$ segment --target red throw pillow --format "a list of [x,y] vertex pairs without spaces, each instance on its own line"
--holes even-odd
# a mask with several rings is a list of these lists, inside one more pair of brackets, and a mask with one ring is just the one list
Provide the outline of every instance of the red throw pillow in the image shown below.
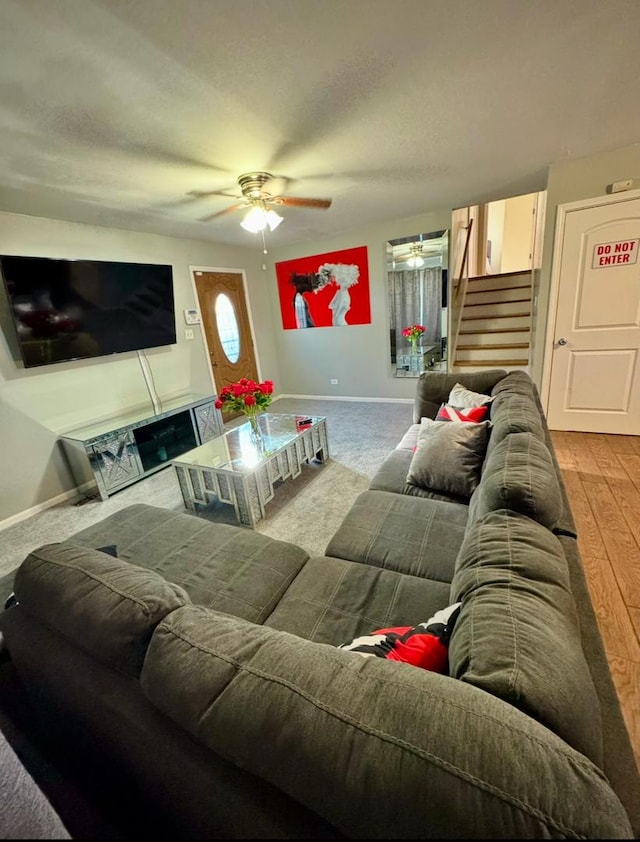
[[435,420],[440,421],[460,421],[477,423],[486,419],[489,410],[489,406],[485,405],[469,408],[459,408],[443,403],[438,412]]
[[350,643],[341,645],[339,648],[355,652],[365,657],[378,657],[397,661],[444,674],[448,673],[448,647],[451,634],[462,603],[456,603],[433,615],[426,623],[410,626],[380,629],[370,634],[356,638]]

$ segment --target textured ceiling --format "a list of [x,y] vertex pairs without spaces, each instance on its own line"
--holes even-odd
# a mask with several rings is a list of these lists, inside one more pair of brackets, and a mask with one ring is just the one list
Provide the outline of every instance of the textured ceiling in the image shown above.
[[548,164],[640,142],[640,2],[636,0],[107,0],[0,0],[0,210],[246,245],[253,238],[239,226],[242,211],[205,223],[198,220],[234,203],[232,196],[192,197],[190,191],[237,191],[237,175],[258,169],[289,178],[287,195],[334,199],[329,210],[284,208],[285,221],[269,238],[272,246],[314,239],[372,223],[544,189]]

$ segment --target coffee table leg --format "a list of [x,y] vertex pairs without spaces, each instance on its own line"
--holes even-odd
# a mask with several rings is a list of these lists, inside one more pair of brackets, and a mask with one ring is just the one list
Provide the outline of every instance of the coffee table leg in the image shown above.
[[180,467],[174,465],[185,508],[191,510],[195,510],[195,503],[191,486],[186,471]]
[[254,529],[257,522],[263,518],[265,514],[257,484],[259,480],[255,474],[247,477],[233,477],[233,487],[236,504],[236,513],[240,522]]

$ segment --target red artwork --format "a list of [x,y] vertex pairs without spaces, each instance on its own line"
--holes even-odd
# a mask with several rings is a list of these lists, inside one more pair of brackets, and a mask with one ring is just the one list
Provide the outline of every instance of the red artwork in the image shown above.
[[275,263],[283,325],[283,329],[296,329],[308,327],[324,327],[366,324],[371,323],[367,246],[354,248]]

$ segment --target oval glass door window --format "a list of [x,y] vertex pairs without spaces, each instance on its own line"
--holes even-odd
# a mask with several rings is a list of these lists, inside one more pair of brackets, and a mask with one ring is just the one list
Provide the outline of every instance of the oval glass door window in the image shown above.
[[216,298],[215,311],[218,335],[223,349],[226,356],[231,363],[235,363],[239,360],[240,346],[240,338],[238,325],[233,305],[229,298],[226,294],[222,293]]

